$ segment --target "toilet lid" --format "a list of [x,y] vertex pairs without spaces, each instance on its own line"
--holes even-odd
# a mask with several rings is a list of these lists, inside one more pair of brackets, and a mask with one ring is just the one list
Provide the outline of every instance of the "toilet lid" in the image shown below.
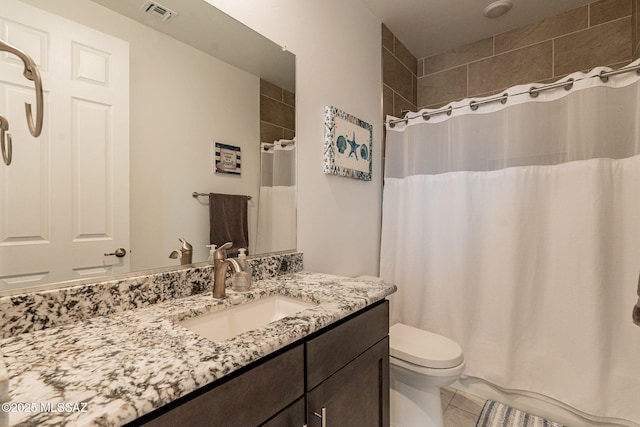
[[449,368],[460,365],[464,360],[461,347],[454,341],[441,335],[399,323],[391,327],[389,331],[390,343],[390,355],[402,360],[425,367],[434,368]]

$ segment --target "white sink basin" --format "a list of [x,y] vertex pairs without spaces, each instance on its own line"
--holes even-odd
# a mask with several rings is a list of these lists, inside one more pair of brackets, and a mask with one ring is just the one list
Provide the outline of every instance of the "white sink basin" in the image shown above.
[[179,324],[187,329],[213,341],[225,340],[245,332],[265,326],[270,323],[312,307],[318,306],[315,304],[280,295],[274,295],[262,299],[242,304],[217,312],[181,321]]

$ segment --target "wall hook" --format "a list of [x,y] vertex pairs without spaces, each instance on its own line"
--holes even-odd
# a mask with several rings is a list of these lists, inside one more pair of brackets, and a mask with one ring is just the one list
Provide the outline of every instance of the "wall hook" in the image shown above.
[[12,158],[12,141],[11,134],[8,133],[9,128],[9,124],[7,119],[0,115],[0,143],[2,154],[3,160],[6,165],[10,165]]
[[[36,95],[36,116],[34,121],[32,107],[30,103],[25,103],[25,111],[29,130],[32,136],[37,137],[41,134],[43,123],[43,115],[44,111],[42,81],[37,65],[32,58],[21,50],[1,40],[0,41],[0,51],[4,51],[18,56],[22,61],[24,65],[23,76],[29,80],[34,82]],[[0,143],[4,162],[8,165],[11,163],[12,151],[12,142],[10,134],[7,133],[8,129],[8,120],[0,115]]]
[[25,70],[23,74],[27,79],[34,82],[36,95],[36,118],[34,123],[32,112],[31,104],[25,102],[25,109],[29,130],[32,136],[36,137],[40,136],[42,130],[44,109],[42,83],[41,77],[38,69],[35,64],[25,65]]
[[29,80],[34,82],[36,94],[36,118],[34,123],[32,112],[31,104],[25,102],[25,111],[27,116],[27,120],[30,132],[34,137],[38,137],[41,133],[43,121],[43,94],[41,77],[37,66],[35,62],[31,57],[21,50],[1,40],[0,41],[0,51],[5,51],[13,54],[19,57],[22,61],[24,65],[23,76]]

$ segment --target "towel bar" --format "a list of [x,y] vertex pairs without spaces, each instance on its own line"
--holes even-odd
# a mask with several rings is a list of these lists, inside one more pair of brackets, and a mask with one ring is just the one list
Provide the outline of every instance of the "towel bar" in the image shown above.
[[[200,196],[209,196],[209,193],[205,193],[193,192],[192,195],[192,197],[196,198]],[[252,199],[252,196],[248,195],[247,194],[247,199],[250,200]]]

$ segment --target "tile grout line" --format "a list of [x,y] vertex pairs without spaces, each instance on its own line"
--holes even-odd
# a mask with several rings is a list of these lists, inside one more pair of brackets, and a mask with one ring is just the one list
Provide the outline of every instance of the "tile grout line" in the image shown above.
[[[618,21],[621,21],[632,17],[632,15],[627,15],[616,18],[591,26],[590,21],[588,22],[587,27],[571,31],[561,34],[553,36],[521,46],[515,47],[505,51],[496,52],[495,47],[495,42],[494,40],[493,55],[475,59],[467,62],[449,66],[442,69],[426,74],[420,77],[425,77],[447,71],[466,65],[468,65],[480,62],[494,58],[498,56],[510,53],[544,43],[552,42],[556,39],[562,38],[569,35],[573,35],[577,33]],[[422,57],[423,61],[432,57]]]
[[443,408],[443,413],[447,411],[451,406],[451,401],[452,403],[453,399],[457,393],[457,391],[455,391],[453,395],[449,400],[445,408]]

